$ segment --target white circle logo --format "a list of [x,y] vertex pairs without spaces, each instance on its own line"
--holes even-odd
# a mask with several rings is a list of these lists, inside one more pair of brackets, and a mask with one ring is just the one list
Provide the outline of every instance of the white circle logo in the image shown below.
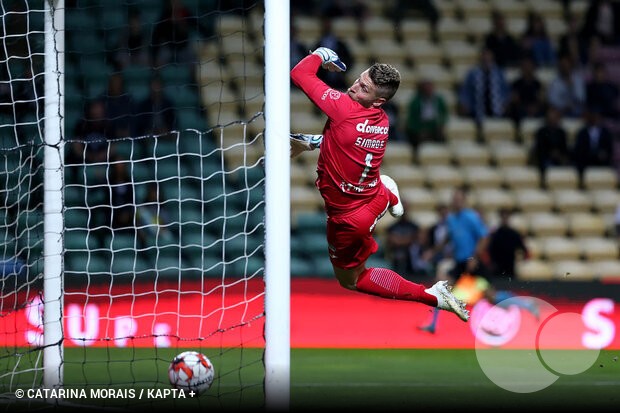
[[[554,306],[543,300],[532,297],[515,296],[502,301],[493,306],[487,300],[482,300],[472,308],[471,327],[475,336],[476,355],[480,366],[487,377],[498,386],[515,393],[530,393],[542,390],[551,385],[563,375],[572,375],[582,373],[593,365],[599,356],[600,350],[582,349],[579,335],[585,328],[580,314],[572,313],[560,313]],[[523,329],[521,311],[526,306],[526,302],[528,307],[538,309],[534,317],[545,315],[545,319],[539,319],[535,329]],[[564,338],[568,347],[579,350],[557,351],[551,343],[556,342],[559,335]],[[519,348],[499,348],[511,341],[519,333]]]

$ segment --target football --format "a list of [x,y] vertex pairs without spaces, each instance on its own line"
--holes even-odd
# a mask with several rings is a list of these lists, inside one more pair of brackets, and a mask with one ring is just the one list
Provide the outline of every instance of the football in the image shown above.
[[213,382],[215,373],[213,365],[209,359],[204,354],[194,351],[185,351],[176,356],[172,361],[169,367],[169,379],[171,384],[174,388],[181,389],[188,392],[192,391],[199,394],[209,389]]

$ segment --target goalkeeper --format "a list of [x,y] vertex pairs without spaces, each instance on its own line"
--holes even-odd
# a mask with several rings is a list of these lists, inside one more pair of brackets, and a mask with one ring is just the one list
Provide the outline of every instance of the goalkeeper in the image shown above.
[[378,220],[387,212],[396,217],[401,216],[404,212],[397,185],[389,176],[379,174],[388,139],[389,121],[381,106],[395,95],[400,83],[400,73],[388,64],[376,63],[360,74],[345,93],[332,89],[317,77],[317,72],[321,67],[325,70],[341,72],[346,70],[346,66],[332,49],[320,47],[299,62],[291,71],[291,79],[328,118],[322,135],[291,134],[291,156],[296,156],[305,151],[321,146],[318,160],[316,185],[322,196],[327,216],[327,239],[329,247],[328,253],[337,279],[344,288],[386,298],[420,302],[427,305],[452,312],[465,321],[470,317],[465,305],[453,295],[446,281],[439,281],[430,288],[408,281],[392,270],[385,268],[366,268],[366,260],[379,248],[372,234]]

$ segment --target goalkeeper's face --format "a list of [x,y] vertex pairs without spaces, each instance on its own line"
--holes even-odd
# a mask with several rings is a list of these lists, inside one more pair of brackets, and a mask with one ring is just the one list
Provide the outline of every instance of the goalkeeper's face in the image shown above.
[[380,107],[387,99],[378,96],[378,88],[369,76],[369,70],[366,71],[362,72],[352,85],[348,88],[347,93],[350,98],[367,108],[374,107]]

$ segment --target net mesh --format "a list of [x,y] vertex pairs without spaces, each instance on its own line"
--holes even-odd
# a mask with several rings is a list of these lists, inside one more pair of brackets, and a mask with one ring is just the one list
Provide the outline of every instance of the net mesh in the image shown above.
[[[64,384],[66,388],[169,389],[168,367],[174,355],[188,349],[201,351],[214,363],[216,374],[214,384],[204,396],[187,401],[168,397],[163,403],[208,406],[257,406],[263,402],[263,270],[264,208],[262,50],[262,8],[249,2],[128,0],[123,2],[65,1],[64,107],[59,112],[64,122],[64,309]],[[17,389],[42,387],[43,181],[43,86],[44,1],[3,1],[1,19],[5,30],[0,58],[1,160],[0,260],[3,264],[0,331],[3,346],[0,394],[10,397]],[[122,397],[67,401],[108,406],[132,406],[157,405],[161,400]]]

